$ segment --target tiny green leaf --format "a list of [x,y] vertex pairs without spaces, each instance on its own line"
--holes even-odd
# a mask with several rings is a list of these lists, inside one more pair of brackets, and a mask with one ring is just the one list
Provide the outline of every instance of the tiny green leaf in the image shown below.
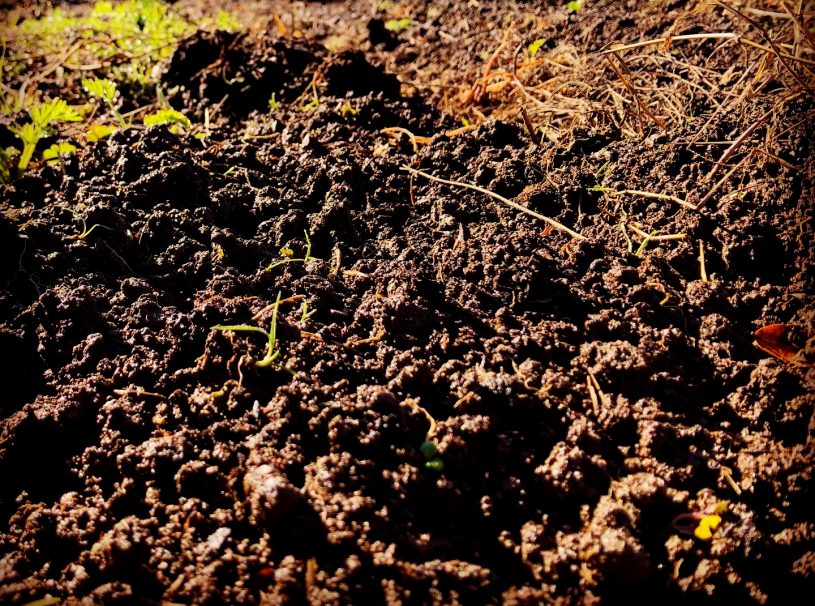
[[385,29],[394,33],[401,33],[407,30],[410,26],[412,22],[410,18],[404,18],[400,19],[391,19],[385,22]]
[[96,142],[116,132],[116,128],[112,126],[108,125],[95,124],[90,126],[85,136],[88,142]]
[[537,39],[531,43],[528,47],[528,51],[530,58],[534,58],[545,42],[545,39]]
[[177,124],[189,129],[191,125],[190,120],[180,112],[172,109],[164,109],[157,112],[144,116],[144,124],[147,126],[153,126],[169,124]]
[[49,164],[54,164],[59,162],[62,158],[76,153],[78,147],[66,142],[60,142],[52,145],[43,152],[43,159]]

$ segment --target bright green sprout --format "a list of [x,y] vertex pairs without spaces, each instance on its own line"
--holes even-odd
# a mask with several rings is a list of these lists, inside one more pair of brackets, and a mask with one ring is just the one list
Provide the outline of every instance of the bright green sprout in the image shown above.
[[95,124],[90,126],[85,135],[87,141],[91,143],[97,142],[106,137],[111,135],[117,131],[115,127],[108,125]]
[[567,11],[575,13],[580,11],[584,8],[585,0],[574,0],[567,3],[566,5]]
[[276,99],[276,93],[273,92],[270,97],[269,101],[268,102],[269,110],[273,112],[278,110],[280,106],[278,101]]
[[314,95],[312,99],[309,103],[302,106],[301,109],[304,111],[311,111],[316,109],[319,107],[320,101],[318,96],[315,91]]
[[406,31],[410,26],[412,22],[410,18],[404,18],[400,19],[391,19],[385,22],[385,29],[392,32],[397,34]]
[[298,262],[308,263],[309,262],[319,260],[315,257],[311,256],[311,250],[312,246],[308,232],[304,231],[307,246],[305,254],[303,258],[294,258],[289,255],[283,254],[283,251],[288,249],[284,249],[280,252],[285,258],[272,263],[265,268],[266,272],[287,263]]
[[267,338],[267,346],[266,353],[263,359],[255,362],[255,366],[261,368],[272,366],[280,355],[281,351],[277,343],[276,335],[277,327],[277,317],[282,293],[278,293],[273,308],[269,331],[259,327],[248,325],[220,325],[216,326],[211,330],[241,332],[254,332],[262,334]]
[[355,116],[358,112],[348,101],[341,107],[341,113],[343,117]]
[[542,39],[537,39],[530,43],[527,49],[530,58],[534,59],[536,55],[544,44],[546,40]]
[[181,126],[187,130],[192,126],[190,120],[180,112],[172,109],[162,109],[157,112],[144,116],[144,122],[145,126],[154,126],[170,124],[176,126]]
[[39,141],[45,134],[43,128],[32,122],[26,124],[21,127],[10,127],[11,132],[21,139],[23,147],[18,164],[18,170],[22,171],[27,168],[33,156],[36,146]]
[[92,79],[83,79],[82,82],[83,87],[90,96],[106,103],[109,107],[122,128],[126,129],[128,125],[124,118],[115,106],[114,102],[117,91],[117,86],[112,80],[95,77]]
[[67,142],[60,142],[54,144],[43,152],[43,158],[47,164],[56,164],[62,161],[62,159],[70,155],[72,155],[77,152],[77,147]]

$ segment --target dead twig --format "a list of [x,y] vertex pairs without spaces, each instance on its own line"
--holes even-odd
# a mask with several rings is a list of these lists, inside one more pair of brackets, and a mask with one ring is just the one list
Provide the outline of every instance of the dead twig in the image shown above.
[[520,204],[491,191],[479,186],[460,181],[450,180],[438,177],[417,169],[404,165],[399,168],[409,173],[423,177],[429,180],[452,186],[463,187],[486,195],[495,199],[512,208],[536,218],[569,235],[573,238],[580,240],[586,240],[586,238],[579,233],[548,217],[534,211]]

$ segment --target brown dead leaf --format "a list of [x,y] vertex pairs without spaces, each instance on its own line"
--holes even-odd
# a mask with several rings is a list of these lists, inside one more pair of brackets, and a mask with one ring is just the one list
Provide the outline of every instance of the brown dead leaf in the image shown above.
[[813,364],[805,359],[802,348],[798,347],[789,341],[788,336],[788,326],[785,324],[772,324],[756,330],[753,334],[755,338],[754,344],[759,348],[777,358],[789,363],[801,366],[810,366]]

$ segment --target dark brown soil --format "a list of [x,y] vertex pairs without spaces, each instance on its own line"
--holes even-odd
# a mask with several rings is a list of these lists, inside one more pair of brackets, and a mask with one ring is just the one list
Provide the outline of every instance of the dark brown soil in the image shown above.
[[[205,141],[159,128],[121,132],[64,164],[31,171],[3,189],[0,200],[0,383],[5,388],[0,403],[0,603],[23,604],[50,594],[70,603],[139,604],[477,604],[604,603],[780,604],[815,592],[814,368],[774,358],[753,345],[753,331],[774,322],[796,327],[810,356],[813,348],[813,216],[812,97],[805,93],[782,105],[739,155],[776,136],[771,156],[756,152],[699,211],[640,195],[617,197],[596,189],[661,192],[697,203],[728,168],[706,181],[723,146],[685,146],[689,140],[734,141],[775,103],[771,89],[754,94],[734,111],[718,113],[706,96],[663,130],[645,116],[641,136],[629,137],[610,118],[559,127],[559,138],[534,145],[523,123],[484,103],[485,123],[453,137],[443,133],[461,126],[432,82],[471,83],[484,72],[480,51],[496,47],[504,19],[539,14],[548,40],[567,40],[584,51],[663,35],[685,13],[681,3],[635,13],[619,2],[569,15],[559,3],[482,2],[426,17],[431,3],[415,2],[409,12],[419,24],[402,36],[386,30],[376,4],[333,2],[245,7],[255,15],[287,14],[302,36],[204,33],[181,44],[162,78],[168,90],[183,85],[169,102],[200,124],[207,109],[222,119]],[[402,165],[487,188],[555,219],[587,237],[577,241],[478,192],[409,177]],[[272,368],[256,368],[266,345],[261,335],[212,331],[219,324],[269,325],[278,292],[280,358]],[[706,513],[723,500],[730,503],[710,541],[678,529],[677,515]],[[628,250],[619,209],[658,234],[686,234]],[[267,268],[284,245],[301,257],[308,231],[316,261]],[[380,130],[391,126],[434,138],[416,153],[408,140],[390,141]],[[314,72],[321,73],[319,107],[303,111]],[[686,47],[689,62],[712,55],[715,40]],[[470,19],[476,39],[447,40],[462,19]],[[322,43],[337,33],[347,34],[349,49],[329,52]],[[728,50],[707,65],[722,72],[741,57]],[[419,449],[435,440],[442,466]],[[80,240],[81,218],[98,229]],[[699,268],[699,243],[704,248],[707,282]],[[732,19],[704,29],[745,27]],[[272,92],[282,107],[266,118]],[[610,69],[606,81],[625,92]],[[314,314],[303,320],[302,300]]]

